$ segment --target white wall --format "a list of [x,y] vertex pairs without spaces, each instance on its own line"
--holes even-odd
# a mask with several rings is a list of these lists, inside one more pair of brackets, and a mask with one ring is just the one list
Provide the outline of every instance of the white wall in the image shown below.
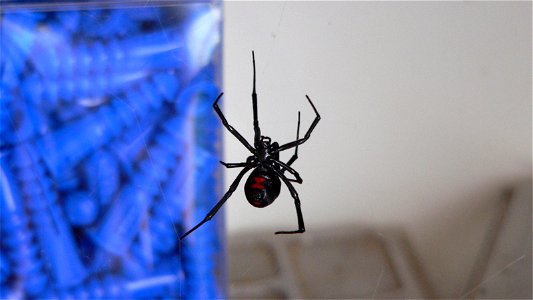
[[[253,136],[251,100],[252,74],[251,49],[256,53],[259,118],[263,133],[283,143],[295,139],[297,111],[302,111],[302,131],[306,131],[315,115],[303,95],[309,94],[323,117],[308,142],[300,147],[300,158],[294,165],[304,179],[304,184],[296,187],[301,197],[307,231],[323,225],[342,224],[391,225],[405,228],[431,275],[430,279],[440,296],[458,297],[467,272],[471,266],[495,201],[502,187],[531,177],[531,2],[226,2],[224,18],[224,111],[229,122],[251,141]],[[225,207],[229,234],[254,228],[295,229],[297,225],[293,202],[286,188],[274,204],[264,209],[255,209],[246,202],[241,186]],[[225,159],[229,162],[243,162],[249,153],[232,135],[225,134]],[[226,174],[226,185],[230,184],[239,170],[228,170]]]

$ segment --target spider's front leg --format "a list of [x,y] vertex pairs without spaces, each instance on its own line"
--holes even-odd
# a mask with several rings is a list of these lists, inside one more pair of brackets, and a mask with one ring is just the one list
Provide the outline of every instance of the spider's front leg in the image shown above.
[[[301,184],[303,181],[299,175],[297,171],[290,167],[291,164],[295,162],[298,157],[298,145],[296,145],[294,154],[293,155],[286,164],[278,160],[274,160],[274,162],[278,164],[281,168],[281,174],[284,174],[285,171],[289,171],[295,178],[296,179],[288,179],[289,181],[296,182]],[[296,136],[296,140],[300,139],[299,138],[300,120],[300,112],[298,112],[297,132]]]
[[310,138],[311,133],[321,119],[321,117],[316,108],[309,97],[306,94],[306,96],[316,115],[310,127],[303,138],[290,142],[280,146],[276,151],[276,152],[280,152],[297,146],[304,143],[305,142]]
[[[288,167],[289,166],[296,161],[297,158],[298,160],[298,144],[295,148],[295,151],[293,155],[289,160],[287,163]],[[300,120],[300,112],[299,110],[298,115],[297,129],[296,140],[300,139],[299,138]],[[284,171],[286,170],[282,170],[282,174]]]
[[216,99],[213,105],[214,110],[215,110],[222,122],[225,128],[239,140],[251,153],[255,153],[255,150],[248,142],[234,127],[229,124],[219,107],[218,104],[219,99],[222,97],[223,93],[220,93],[220,94]]

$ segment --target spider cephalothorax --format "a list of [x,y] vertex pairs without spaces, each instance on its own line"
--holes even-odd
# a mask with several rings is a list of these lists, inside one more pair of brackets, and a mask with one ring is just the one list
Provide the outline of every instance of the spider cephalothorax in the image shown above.
[[[279,231],[275,234],[304,233],[305,229],[299,197],[291,182],[302,183],[300,175],[290,166],[298,157],[298,146],[308,140],[311,133],[321,118],[310,98],[306,96],[316,115],[314,120],[303,138],[299,138],[300,114],[298,112],[298,120],[296,140],[280,146],[277,142],[272,142],[270,137],[262,136],[258,122],[257,107],[257,99],[255,79],[255,60],[254,53],[252,50],[253,66],[253,87],[252,98],[253,110],[254,144],[253,148],[243,136],[228,123],[218,105],[218,101],[222,97],[223,93],[218,96],[213,105],[224,126],[232,134],[253,154],[247,158],[246,162],[236,163],[229,163],[221,162],[226,168],[243,168],[220,201],[211,209],[203,220],[179,238],[182,239],[206,222],[212,219],[225,202],[236,189],[246,172],[253,169],[244,186],[245,194],[249,203],[255,207],[263,208],[271,204],[279,195],[282,181],[288,188],[294,201],[297,213],[298,229],[293,231]],[[285,163],[279,160],[279,152],[287,150],[295,147],[295,152],[289,160]],[[289,178],[284,174],[287,170],[294,178]]]
[[265,136],[261,136],[261,139],[259,143],[255,146],[256,152],[254,156],[259,160],[259,162],[265,163],[268,159],[272,157],[277,160],[279,160],[279,152],[277,151],[280,145],[276,142],[272,143],[270,138]]

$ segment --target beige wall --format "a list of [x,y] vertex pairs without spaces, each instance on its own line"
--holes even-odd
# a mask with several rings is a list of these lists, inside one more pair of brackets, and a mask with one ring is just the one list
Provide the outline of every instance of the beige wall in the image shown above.
[[[304,96],[310,95],[323,117],[309,141],[300,148],[300,158],[294,165],[304,179],[303,185],[296,187],[301,197],[307,230],[333,224],[391,225],[405,228],[430,275],[438,296],[458,297],[482,239],[482,232],[489,219],[501,189],[508,184],[513,184],[531,177],[531,2],[226,2],[224,18],[224,111],[230,123],[251,141],[253,136],[250,93],[252,81],[251,50],[255,50],[260,123],[263,133],[282,143],[295,139],[297,111],[302,111],[302,132],[307,129],[314,115]],[[296,229],[296,218],[292,200],[286,188],[272,206],[261,210],[255,209],[245,201],[241,186],[227,204],[226,214],[229,233],[255,228]],[[225,135],[225,159],[229,162],[243,162],[249,153],[230,134]],[[239,170],[228,170],[226,174],[226,187],[234,178]],[[290,153],[284,153],[283,159],[290,157]]]

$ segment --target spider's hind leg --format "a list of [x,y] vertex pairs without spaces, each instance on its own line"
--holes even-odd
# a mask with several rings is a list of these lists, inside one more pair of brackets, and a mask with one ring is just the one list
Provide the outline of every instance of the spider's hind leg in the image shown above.
[[274,158],[273,162],[279,166],[280,166],[281,170],[280,174],[281,173],[282,174],[286,171],[287,171],[292,174],[295,178],[294,179],[290,178],[287,178],[288,181],[295,182],[301,184],[303,181],[298,172],[288,165],[288,162],[287,164],[282,162],[283,161],[275,160]]
[[254,165],[248,165],[238,174],[236,178],[233,182],[228,190],[222,198],[207,214],[204,219],[191,229],[184,234],[185,235],[180,236],[180,240],[184,239],[188,235],[194,231],[202,225],[213,218],[218,211],[232,194],[236,189],[241,180],[245,173],[254,167]]
[[300,200],[298,194],[293,186],[288,179],[280,172],[276,170],[273,171],[282,179],[282,180],[288,188],[294,201],[295,206],[297,215],[298,225],[298,229],[293,231],[280,231],[274,233],[276,234],[290,234],[301,233],[305,232],[305,227],[302,213]]

